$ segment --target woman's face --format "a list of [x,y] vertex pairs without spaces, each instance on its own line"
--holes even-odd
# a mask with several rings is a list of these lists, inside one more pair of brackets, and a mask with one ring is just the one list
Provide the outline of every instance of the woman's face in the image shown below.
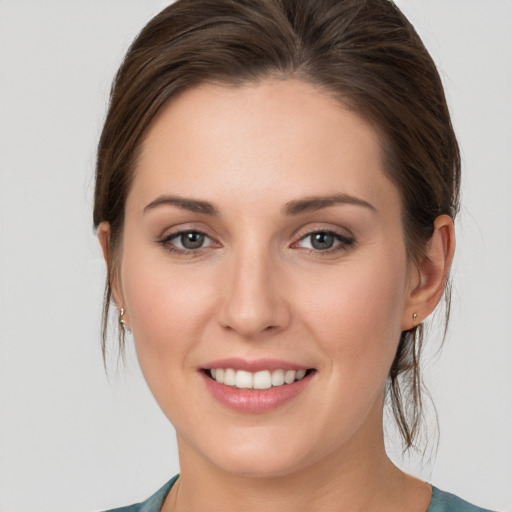
[[181,93],[161,112],[148,131],[127,201],[121,264],[115,294],[118,305],[126,308],[125,322],[131,327],[142,371],[154,396],[177,430],[181,459],[201,461],[236,474],[283,475],[324,459],[343,460],[355,450],[373,450],[380,440],[383,390],[402,330],[411,327],[408,301],[417,273],[407,263],[401,220],[401,202],[397,189],[384,174],[377,135],[369,124],[311,85],[292,80],[269,80],[239,88],[205,85]]

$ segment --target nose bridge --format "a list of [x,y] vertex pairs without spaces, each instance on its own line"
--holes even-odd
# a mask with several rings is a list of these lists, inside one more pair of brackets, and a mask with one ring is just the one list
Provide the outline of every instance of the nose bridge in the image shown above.
[[280,275],[278,262],[267,245],[252,242],[233,249],[226,275],[224,300],[221,306],[219,320],[224,327],[237,331],[240,335],[250,338],[256,336],[264,331],[275,330],[285,327],[289,320],[289,312],[280,285]]

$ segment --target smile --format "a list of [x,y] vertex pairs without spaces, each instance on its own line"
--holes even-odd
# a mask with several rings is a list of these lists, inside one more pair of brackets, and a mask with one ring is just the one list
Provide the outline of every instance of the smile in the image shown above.
[[235,411],[242,413],[264,413],[277,409],[292,401],[296,397],[304,393],[316,379],[317,370],[289,362],[269,359],[249,361],[236,358],[231,358],[211,362],[204,367],[200,373],[210,395],[223,405]]
[[265,390],[274,387],[289,385],[304,378],[308,372],[305,369],[291,370],[278,369],[253,372],[242,370],[236,370],[232,368],[215,368],[208,371],[212,379],[221,384],[234,387],[241,389]]

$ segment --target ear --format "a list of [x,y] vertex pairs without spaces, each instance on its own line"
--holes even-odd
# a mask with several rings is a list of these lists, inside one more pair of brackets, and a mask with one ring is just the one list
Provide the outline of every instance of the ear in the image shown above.
[[110,281],[110,285],[113,299],[119,311],[124,307],[124,301],[120,284],[118,269],[114,268],[112,260],[111,245],[111,235],[110,224],[107,222],[101,222],[98,227],[97,234],[107,268],[108,278]]
[[97,234],[98,238],[102,251],[104,259],[108,270],[109,268],[109,261],[110,239],[110,225],[107,221],[102,221],[99,225],[97,229]]
[[432,313],[442,297],[448,277],[454,254],[455,246],[455,232],[452,218],[443,214],[436,218],[434,225],[434,231],[427,247],[426,253],[419,262],[414,265],[411,270],[409,294],[402,321],[402,330],[409,330],[424,320]]

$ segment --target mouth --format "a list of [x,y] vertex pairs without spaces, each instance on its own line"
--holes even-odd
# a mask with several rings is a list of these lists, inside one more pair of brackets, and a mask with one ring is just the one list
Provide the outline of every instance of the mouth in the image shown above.
[[284,360],[272,359],[265,359],[249,360],[237,357],[211,361],[199,370],[208,391],[217,401],[231,409],[241,413],[261,413],[273,411],[288,403],[297,403],[294,398],[302,395],[312,386],[317,369]]
[[239,369],[218,367],[205,369],[203,371],[207,377],[219,383],[233,388],[258,391],[287,386],[302,380],[306,378],[315,371],[313,368],[306,369],[302,368],[292,369],[281,369],[283,368],[261,370],[255,372]]

